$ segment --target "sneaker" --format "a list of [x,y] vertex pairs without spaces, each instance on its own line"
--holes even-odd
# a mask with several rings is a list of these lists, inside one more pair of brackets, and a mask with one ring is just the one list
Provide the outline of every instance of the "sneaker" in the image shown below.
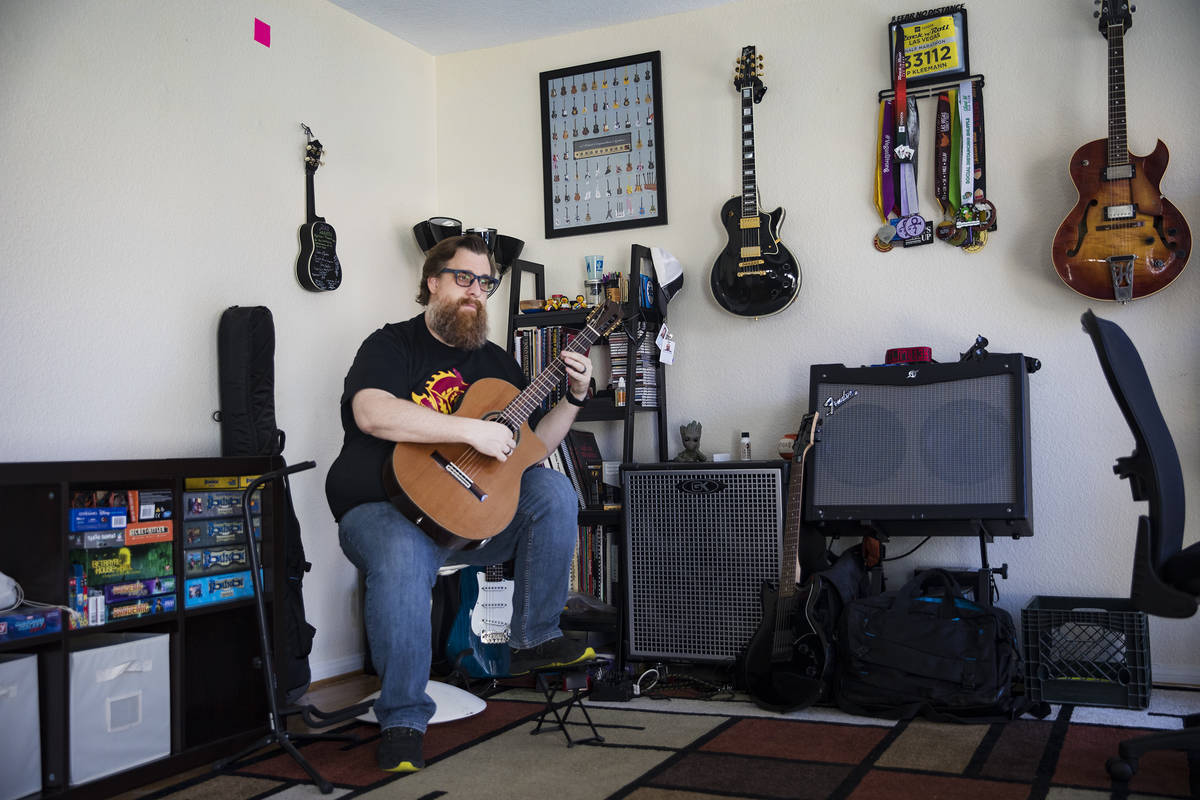
[[425,766],[422,754],[423,734],[415,729],[404,727],[390,727],[382,732],[377,752],[377,764],[381,770],[392,772],[414,772]]
[[538,670],[566,667],[595,660],[596,655],[593,649],[582,642],[564,637],[559,637],[531,648],[511,650],[509,674],[514,677]]

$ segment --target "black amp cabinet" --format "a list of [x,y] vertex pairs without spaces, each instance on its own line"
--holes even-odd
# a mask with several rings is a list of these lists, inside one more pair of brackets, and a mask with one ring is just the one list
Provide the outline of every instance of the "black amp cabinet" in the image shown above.
[[732,663],[754,634],[761,618],[760,590],[764,580],[778,582],[788,470],[786,461],[745,461],[739,462],[628,464],[621,466],[627,555],[623,558],[629,655],[632,659]]

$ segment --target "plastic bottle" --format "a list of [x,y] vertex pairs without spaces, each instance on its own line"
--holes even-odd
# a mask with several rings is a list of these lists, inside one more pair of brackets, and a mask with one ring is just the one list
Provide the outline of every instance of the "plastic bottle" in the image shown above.
[[740,460],[747,461],[751,460],[751,444],[749,432],[744,431],[741,433],[740,446]]
[[626,403],[626,386],[624,377],[620,377],[616,388],[615,399],[615,404],[618,406],[624,406]]

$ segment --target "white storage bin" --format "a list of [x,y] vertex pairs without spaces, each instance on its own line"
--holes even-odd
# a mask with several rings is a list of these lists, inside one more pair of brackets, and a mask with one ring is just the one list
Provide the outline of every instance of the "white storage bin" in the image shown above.
[[37,657],[31,654],[25,655],[0,655],[0,800],[11,800],[42,791]]
[[169,755],[171,745],[169,655],[169,634],[103,634],[87,638],[87,649],[71,651],[69,662],[69,750],[70,784],[74,785],[115,773]]

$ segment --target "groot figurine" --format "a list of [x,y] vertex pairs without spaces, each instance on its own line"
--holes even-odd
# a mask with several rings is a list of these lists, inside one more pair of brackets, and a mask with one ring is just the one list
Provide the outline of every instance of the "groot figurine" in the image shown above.
[[684,449],[677,454],[673,460],[677,462],[709,462],[709,457],[701,451],[699,447],[702,430],[702,424],[695,419],[684,425],[680,425],[680,433]]

